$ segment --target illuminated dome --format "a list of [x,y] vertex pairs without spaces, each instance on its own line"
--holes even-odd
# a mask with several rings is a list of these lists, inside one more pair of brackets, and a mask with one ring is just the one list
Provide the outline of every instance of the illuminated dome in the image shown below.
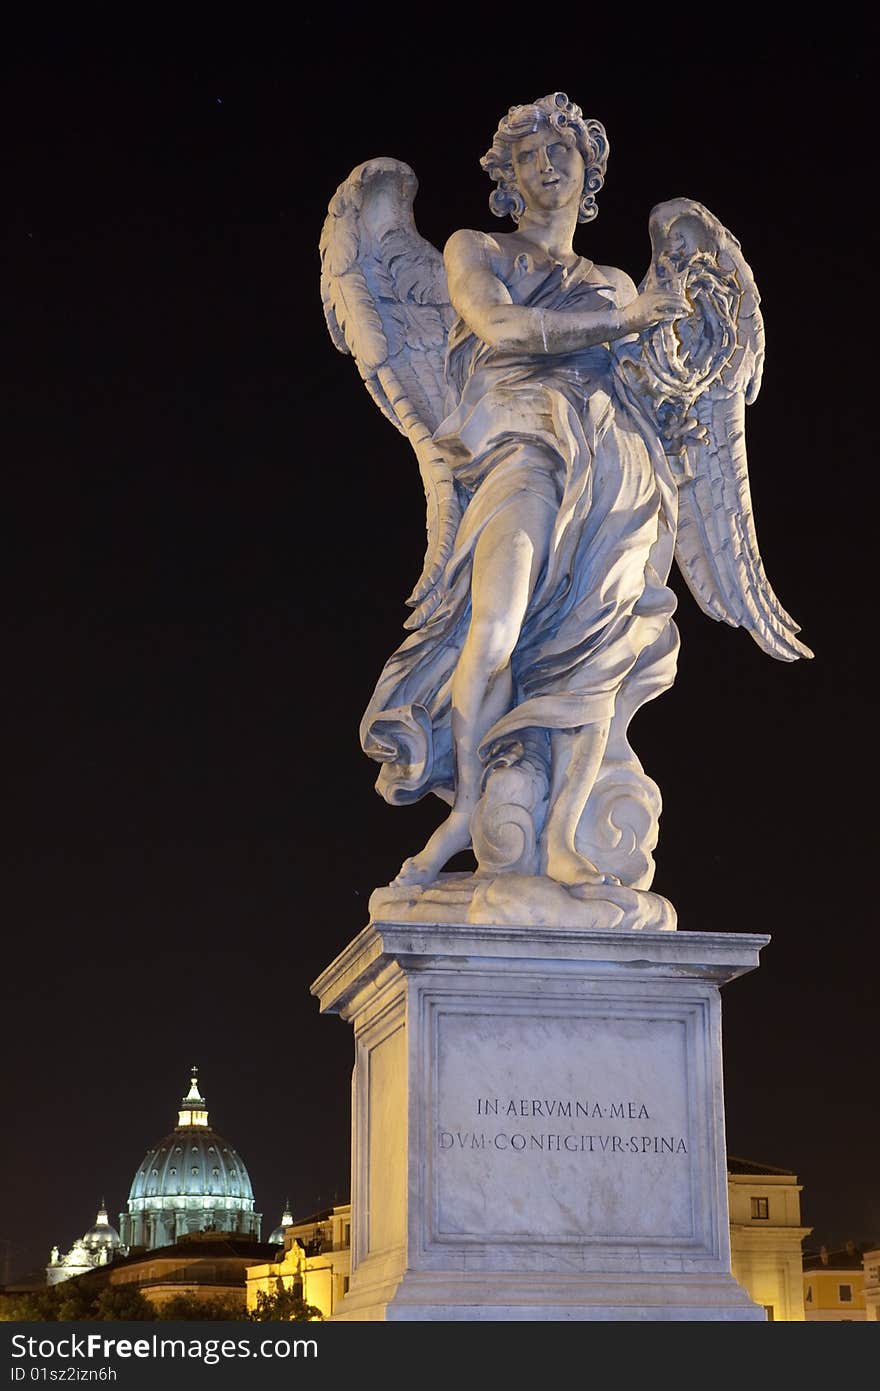
[[268,1239],[269,1244],[284,1246],[285,1229],[289,1226],[293,1224],[293,1217],[290,1208],[289,1200],[287,1198],[279,1226],[274,1229]]
[[52,1248],[49,1265],[46,1269],[47,1285],[53,1285],[108,1264],[126,1253],[121,1244],[119,1233],[109,1223],[106,1207],[103,1198],[94,1224],[82,1237],[77,1239],[69,1251],[62,1255],[57,1245]]
[[206,1230],[233,1232],[260,1238],[261,1214],[254,1212],[254,1195],[247,1170],[235,1147],[209,1127],[206,1103],[199,1091],[197,1069],[192,1068],[190,1090],[181,1101],[176,1128],[148,1150],[131,1183],[127,1213],[119,1214],[124,1244],[152,1249],[172,1243],[188,1232]]
[[103,1198],[97,1214],[95,1223],[84,1235],[82,1239],[84,1246],[93,1251],[106,1247],[108,1251],[115,1251],[121,1244],[119,1233],[109,1223],[108,1215]]

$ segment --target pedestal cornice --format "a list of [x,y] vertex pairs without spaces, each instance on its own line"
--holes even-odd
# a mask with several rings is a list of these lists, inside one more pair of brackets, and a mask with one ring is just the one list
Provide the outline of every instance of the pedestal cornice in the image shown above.
[[557,962],[568,972],[575,963],[589,976],[629,970],[638,977],[691,978],[720,986],[758,967],[760,950],[770,941],[770,935],[704,932],[641,932],[637,934],[558,927],[470,925],[432,925],[376,920],[365,927],[310,986],[322,1013],[340,1013],[344,1019],[355,996],[362,999],[364,990],[382,991],[401,967],[408,972],[479,970],[482,963],[507,974],[527,974],[538,966],[543,974]]

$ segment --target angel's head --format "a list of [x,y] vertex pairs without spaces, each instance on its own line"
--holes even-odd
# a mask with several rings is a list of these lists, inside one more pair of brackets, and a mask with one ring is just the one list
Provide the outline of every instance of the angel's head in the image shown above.
[[603,185],[610,144],[603,126],[596,120],[584,118],[580,107],[570,101],[564,92],[556,92],[527,105],[513,106],[499,124],[491,147],[480,161],[482,167],[497,184],[489,200],[491,212],[500,217],[509,216],[518,223],[527,203],[520,185],[528,176],[514,156],[528,151],[533,136],[550,135],[561,149],[565,161],[565,151],[576,151],[583,166],[582,185],[579,196],[578,221],[587,222],[597,217],[596,195]]

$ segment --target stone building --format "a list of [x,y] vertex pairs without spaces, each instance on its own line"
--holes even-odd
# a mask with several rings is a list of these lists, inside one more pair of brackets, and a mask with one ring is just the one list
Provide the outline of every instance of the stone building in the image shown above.
[[230,1233],[260,1241],[261,1215],[254,1211],[254,1195],[247,1170],[235,1147],[209,1127],[206,1101],[199,1092],[197,1069],[192,1068],[190,1090],[181,1101],[176,1128],[148,1150],[131,1183],[126,1211],[120,1214],[120,1237],[124,1247],[153,1249],[168,1246],[189,1233],[207,1230]]
[[46,1268],[46,1283],[52,1285],[106,1265],[118,1258],[123,1252],[119,1233],[109,1222],[103,1197],[94,1224],[81,1238],[75,1241],[69,1251],[62,1256],[57,1245],[52,1248],[49,1264]]
[[849,1240],[844,1247],[832,1251],[823,1245],[818,1252],[806,1254],[803,1260],[803,1281],[805,1316],[807,1321],[866,1321],[865,1278],[864,1254],[868,1248]]
[[284,1249],[273,1261],[249,1266],[247,1273],[247,1308],[256,1308],[258,1293],[273,1294],[283,1289],[300,1294],[305,1302],[320,1309],[325,1318],[330,1318],[348,1289],[350,1275],[351,1205],[345,1204],[325,1209],[299,1222],[292,1221],[284,1228]]
[[243,1313],[246,1301],[246,1271],[256,1263],[265,1263],[277,1249],[250,1236],[213,1231],[186,1234],[172,1245],[138,1252],[113,1263],[106,1271],[106,1282],[113,1287],[135,1287],[158,1311],[171,1300],[182,1295],[213,1304],[222,1303],[229,1309],[229,1318],[238,1317]]
[[804,1321],[803,1258],[802,1242],[813,1228],[801,1226],[800,1197],[802,1189],[794,1172],[728,1155],[728,1190],[732,1273],[754,1301],[764,1307],[768,1320]]
[[880,1322],[880,1248],[875,1243],[869,1248],[864,1250],[862,1255],[864,1275],[863,1289],[865,1304],[865,1315],[866,1321]]

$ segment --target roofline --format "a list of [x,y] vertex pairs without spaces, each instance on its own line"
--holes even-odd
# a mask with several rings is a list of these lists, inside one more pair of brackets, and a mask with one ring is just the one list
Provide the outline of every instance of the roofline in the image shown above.
[[342,1210],[351,1208],[351,1203],[350,1201],[343,1203],[337,1203],[332,1206],[302,1218],[296,1218],[284,1229],[288,1231],[291,1227],[303,1226],[312,1223],[326,1220]]
[[186,1238],[179,1242],[156,1248],[138,1248],[136,1252],[115,1260],[95,1269],[109,1269],[134,1264],[152,1259],[169,1259],[185,1254],[194,1259],[204,1258],[221,1246],[228,1246],[231,1239],[237,1238],[237,1244],[264,1248],[267,1252],[278,1249],[275,1244],[262,1241],[256,1241],[243,1234],[217,1232],[216,1241],[212,1239],[195,1242],[187,1242]]
[[754,1169],[769,1175],[774,1175],[796,1177],[796,1171],[766,1164],[762,1162],[749,1159],[745,1157],[728,1154],[727,1163],[728,1171],[732,1162],[750,1166]]

